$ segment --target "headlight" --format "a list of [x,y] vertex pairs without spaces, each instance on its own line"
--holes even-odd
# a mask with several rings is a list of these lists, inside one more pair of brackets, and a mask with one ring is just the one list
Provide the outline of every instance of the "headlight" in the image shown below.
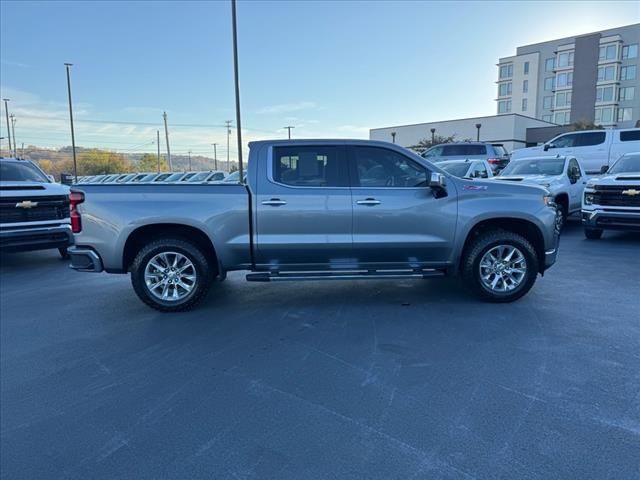
[[586,183],[588,184],[584,187],[588,189],[592,189],[594,188],[594,184],[588,183]]
[[543,202],[545,206],[548,206],[554,203],[553,198],[551,195],[544,195],[543,198]]
[[587,205],[592,205],[594,201],[594,194],[592,193],[585,193],[584,196],[584,204]]

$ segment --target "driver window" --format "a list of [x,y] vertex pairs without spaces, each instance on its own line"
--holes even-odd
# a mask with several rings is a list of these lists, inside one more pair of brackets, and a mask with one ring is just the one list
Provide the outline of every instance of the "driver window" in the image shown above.
[[431,148],[425,152],[424,157],[427,158],[438,157],[442,156],[443,147],[442,146],[439,146]]
[[565,148],[572,147],[576,146],[576,141],[580,134],[572,133],[574,134],[569,134],[563,135],[550,142],[556,148]]
[[581,178],[581,174],[580,169],[578,163],[576,159],[571,159],[569,162],[567,171],[569,178],[573,178],[577,179]]
[[427,185],[427,172],[425,168],[397,152],[383,148],[373,147],[353,147],[356,171],[359,183],[355,186],[366,187],[418,187]]
[[483,163],[478,162],[474,164],[473,169],[470,176],[473,178],[488,178],[488,173]]

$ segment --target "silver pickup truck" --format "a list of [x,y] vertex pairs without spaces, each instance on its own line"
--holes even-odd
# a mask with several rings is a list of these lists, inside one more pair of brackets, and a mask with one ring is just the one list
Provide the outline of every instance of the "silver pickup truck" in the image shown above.
[[76,245],[70,251],[74,270],[131,274],[132,287],[143,302],[161,311],[187,310],[201,300],[215,279],[224,279],[227,271],[246,270],[248,281],[263,281],[374,278],[423,278],[460,274],[468,286],[485,300],[508,303],[526,294],[540,275],[555,262],[558,247],[557,210],[547,190],[541,187],[455,178],[409,150],[384,142],[348,140],[297,140],[251,142],[246,184],[127,184],[77,185],[71,193],[72,211],[79,216],[79,228],[75,232]]

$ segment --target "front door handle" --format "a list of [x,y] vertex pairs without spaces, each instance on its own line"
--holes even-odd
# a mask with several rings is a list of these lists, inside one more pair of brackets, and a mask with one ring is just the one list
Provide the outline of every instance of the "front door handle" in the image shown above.
[[373,206],[381,204],[381,202],[380,201],[373,198],[369,198],[362,200],[358,200],[355,202],[359,205]]
[[282,206],[287,204],[287,202],[279,199],[277,198],[271,198],[273,199],[262,201],[261,203],[262,205],[271,206]]

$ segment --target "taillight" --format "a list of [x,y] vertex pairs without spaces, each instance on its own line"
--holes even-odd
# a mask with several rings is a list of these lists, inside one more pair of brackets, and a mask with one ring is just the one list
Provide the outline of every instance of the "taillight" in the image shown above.
[[497,165],[501,163],[500,159],[494,158],[489,158],[491,159],[487,159],[487,162],[493,165]]
[[83,192],[72,191],[69,196],[70,206],[70,215],[72,230],[73,233],[80,233],[82,229],[81,217],[79,212],[76,206],[84,202],[85,198]]

